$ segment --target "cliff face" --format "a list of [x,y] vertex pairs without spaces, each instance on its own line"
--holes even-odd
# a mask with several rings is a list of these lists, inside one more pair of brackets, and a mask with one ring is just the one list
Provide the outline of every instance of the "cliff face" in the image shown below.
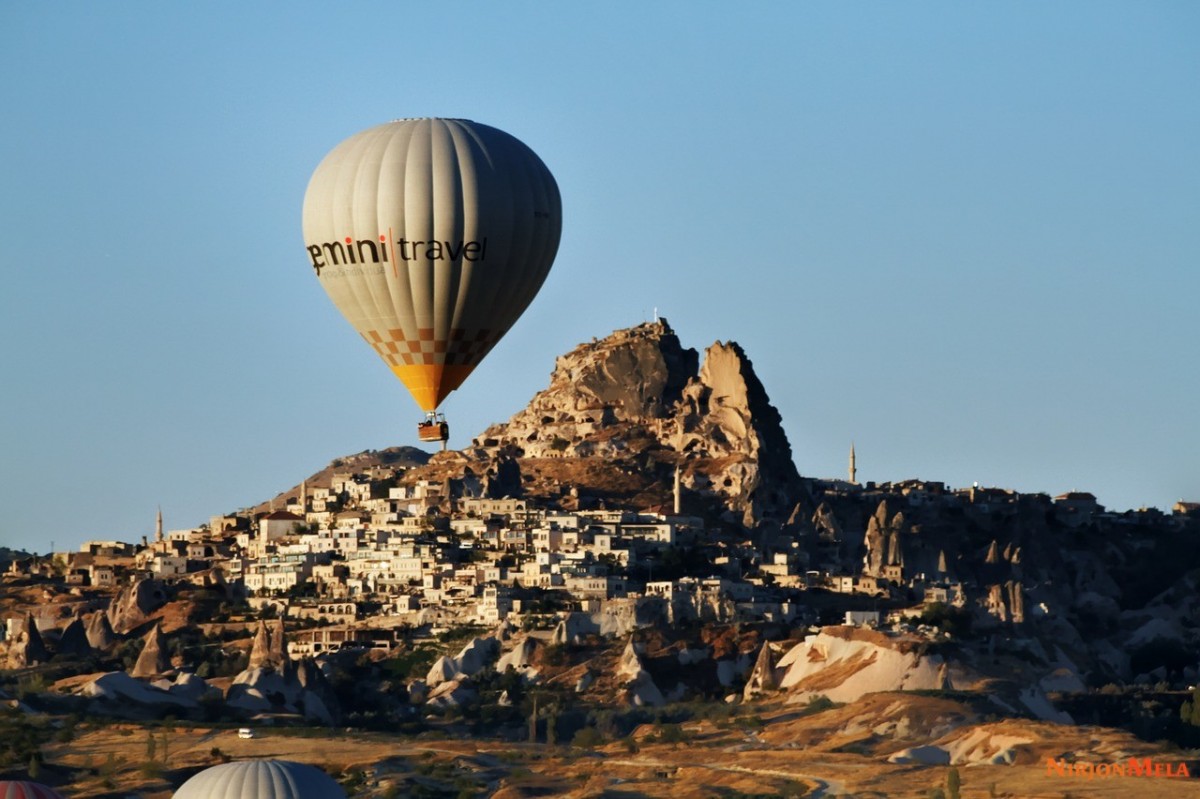
[[508,422],[490,426],[474,443],[483,449],[511,448],[526,457],[581,457],[627,454],[633,440],[656,439],[655,429],[672,413],[684,388],[697,373],[697,353],[691,349],[684,349],[664,319],[657,324],[643,324],[579,346],[557,359],[548,387],[535,395],[526,408],[514,415]]
[[143,578],[131,584],[124,586],[114,597],[108,609],[108,617],[111,630],[119,634],[126,633],[147,621],[154,612],[166,604],[168,597],[167,590],[163,583],[155,579]]
[[171,663],[167,651],[160,624],[156,623],[147,634],[144,639],[144,646],[133,668],[129,673],[131,677],[142,678],[149,678],[162,674],[171,668]]
[[780,418],[744,351],[735,343],[714,343],[706,352],[702,366],[695,350],[684,348],[664,318],[585,343],[558,358],[549,385],[506,423],[491,426],[473,442],[473,456],[498,461],[504,456],[523,458],[600,458],[635,461],[639,469],[670,483],[677,467],[684,490],[725,507],[729,519],[751,528],[766,520],[783,521],[794,506],[801,487]]
[[730,509],[741,514],[740,522],[750,528],[763,519],[785,520],[795,504],[801,486],[780,415],[771,403],[748,358],[738,344],[717,342],[708,348],[701,371],[686,386],[662,438],[664,444],[684,456],[690,469],[685,469],[685,486],[705,489],[724,497]]
[[8,668],[15,669],[21,669],[48,662],[50,657],[31,613],[26,613],[23,618],[16,634],[8,649]]

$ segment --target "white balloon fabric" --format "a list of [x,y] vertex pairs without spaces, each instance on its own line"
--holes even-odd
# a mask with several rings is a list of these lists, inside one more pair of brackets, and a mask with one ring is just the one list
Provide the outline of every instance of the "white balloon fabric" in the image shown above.
[[313,766],[292,761],[263,759],[232,762],[208,768],[189,779],[173,794],[173,799],[346,799],[346,794],[332,778]]
[[398,120],[363,131],[342,142],[325,157],[312,174],[303,202],[303,233],[309,264],[336,306],[407,387],[422,410],[432,412],[470,374],[528,306],[546,278],[557,251],[561,233],[561,198],[553,176],[535,153],[518,139],[493,127],[462,119],[423,118]]

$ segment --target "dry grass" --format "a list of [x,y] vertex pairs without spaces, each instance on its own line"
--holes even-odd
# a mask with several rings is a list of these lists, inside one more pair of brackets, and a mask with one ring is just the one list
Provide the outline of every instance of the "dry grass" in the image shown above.
[[135,793],[144,799],[168,799],[175,786],[200,769],[213,764],[214,746],[233,758],[276,757],[312,763],[337,776],[359,769],[368,776],[351,797],[379,797],[390,784],[401,788],[416,778],[477,787],[479,796],[515,799],[534,796],[686,799],[728,796],[735,792],[784,794],[801,786],[819,796],[843,795],[923,798],[946,778],[946,767],[887,764],[886,755],[919,742],[949,742],[970,734],[1025,740],[1013,765],[961,765],[959,770],[966,799],[996,796],[1060,799],[1064,797],[1200,797],[1200,781],[1127,777],[1086,780],[1048,772],[1045,760],[1070,751],[1082,762],[1126,762],[1131,755],[1178,763],[1184,756],[1136,740],[1121,731],[1008,719],[987,724],[963,704],[944,698],[902,693],[872,694],[855,703],[811,715],[771,702],[744,709],[761,717],[764,726],[751,732],[731,723],[691,722],[684,725],[686,741],[660,744],[653,724],[639,728],[637,752],[617,741],[592,750],[472,740],[403,737],[372,733],[317,732],[314,738],[261,727],[255,740],[239,739],[234,730],[178,725],[168,733],[169,755],[163,776],[148,775],[139,767],[146,754],[149,729],[162,736],[162,727],[145,728],[135,724],[89,725],[72,743],[52,745],[46,752],[47,761],[77,770],[102,767],[111,752],[115,763],[110,790],[99,776],[84,776],[62,790],[67,797],[122,796]]

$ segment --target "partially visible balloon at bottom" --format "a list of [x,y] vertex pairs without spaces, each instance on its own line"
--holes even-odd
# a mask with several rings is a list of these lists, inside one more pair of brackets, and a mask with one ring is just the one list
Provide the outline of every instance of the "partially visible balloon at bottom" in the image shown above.
[[42,784],[28,781],[0,781],[0,799],[65,799],[60,793]]

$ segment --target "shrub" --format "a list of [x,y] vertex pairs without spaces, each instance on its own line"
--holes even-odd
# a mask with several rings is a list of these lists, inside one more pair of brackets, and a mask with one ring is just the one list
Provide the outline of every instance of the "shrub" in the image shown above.
[[581,748],[593,748],[604,743],[604,737],[595,727],[585,726],[577,731],[572,740],[572,745]]
[[967,635],[970,631],[971,625],[971,613],[965,609],[939,602],[935,602],[925,608],[920,617],[922,622],[939,628],[957,638]]
[[672,743],[676,744],[685,742],[690,739],[685,730],[679,724],[663,724],[659,727],[658,740],[664,743]]
[[960,799],[961,779],[957,768],[951,767],[948,772],[946,778],[946,789],[947,799]]

